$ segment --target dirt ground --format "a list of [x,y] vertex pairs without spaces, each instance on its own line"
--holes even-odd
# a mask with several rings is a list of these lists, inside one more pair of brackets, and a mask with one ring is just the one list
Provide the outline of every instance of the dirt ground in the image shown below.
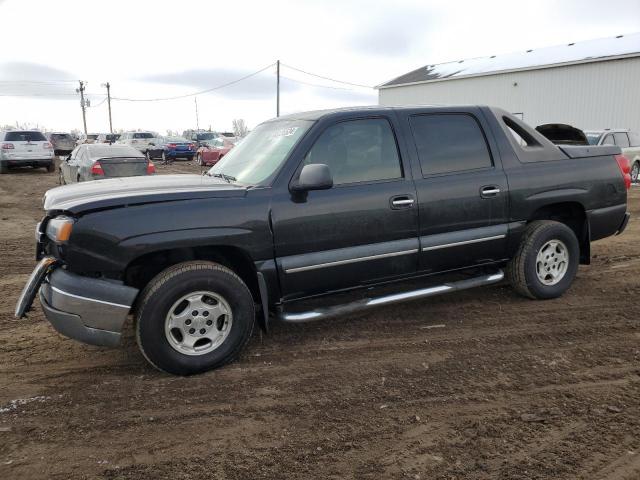
[[[13,318],[14,303],[34,264],[34,225],[42,217],[41,200],[45,190],[56,185],[56,175],[26,169],[0,178],[0,479],[196,479],[310,479],[579,479],[638,480],[640,471],[640,221],[632,220],[625,234],[593,244],[593,265],[581,268],[573,288],[561,299],[539,302],[522,299],[502,285],[408,303],[358,315],[303,325],[277,324],[267,337],[257,331],[241,360],[220,370],[187,379],[165,375],[147,366],[130,335],[121,349],[92,347],[61,337],[45,320],[39,307],[24,321]],[[630,211],[640,219],[640,186],[630,193]],[[198,171],[194,165],[182,163],[159,171]]]

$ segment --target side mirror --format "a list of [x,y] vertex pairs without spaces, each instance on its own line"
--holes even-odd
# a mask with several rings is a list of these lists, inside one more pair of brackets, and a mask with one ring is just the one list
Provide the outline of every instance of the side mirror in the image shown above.
[[309,164],[304,166],[300,173],[298,180],[291,187],[292,191],[302,192],[316,190],[324,190],[332,188],[333,184],[333,180],[331,172],[329,168],[326,164]]

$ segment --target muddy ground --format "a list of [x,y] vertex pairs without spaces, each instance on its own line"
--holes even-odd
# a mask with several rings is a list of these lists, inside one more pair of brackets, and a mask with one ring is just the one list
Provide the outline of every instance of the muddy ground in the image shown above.
[[[267,337],[257,331],[241,360],[220,370],[185,379],[159,373],[147,365],[130,336],[120,350],[86,346],[58,335],[45,320],[38,306],[26,321],[13,319],[14,302],[34,265],[33,229],[40,216],[43,191],[56,185],[56,175],[26,169],[0,178],[0,479],[143,479],[259,479],[357,478],[362,479],[640,479],[640,221],[632,221],[624,235],[593,244],[593,265],[581,268],[573,288],[560,300],[537,302],[520,298],[506,286],[495,286],[380,309],[373,312],[307,325],[277,325]],[[632,188],[629,210],[640,219],[640,187]],[[180,164],[160,171],[198,171],[193,164]]]

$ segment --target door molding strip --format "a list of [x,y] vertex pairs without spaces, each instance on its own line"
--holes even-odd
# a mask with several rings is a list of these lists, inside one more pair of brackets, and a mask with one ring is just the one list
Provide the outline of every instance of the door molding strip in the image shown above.
[[488,241],[496,240],[505,238],[507,234],[501,234],[497,235],[462,241],[430,246],[423,247],[421,251],[427,251],[447,248],[451,247],[464,245],[478,243]]
[[323,263],[291,268],[285,270],[286,273],[297,273],[317,269],[349,264],[359,262],[392,257],[417,253],[419,249],[412,249],[387,253],[347,259]]

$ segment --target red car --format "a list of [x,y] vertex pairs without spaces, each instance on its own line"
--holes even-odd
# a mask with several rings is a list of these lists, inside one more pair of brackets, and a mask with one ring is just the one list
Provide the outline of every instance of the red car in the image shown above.
[[214,165],[226,154],[234,147],[234,143],[228,139],[221,137],[219,137],[212,140],[207,141],[207,143],[200,146],[196,153],[196,163],[199,165]]

